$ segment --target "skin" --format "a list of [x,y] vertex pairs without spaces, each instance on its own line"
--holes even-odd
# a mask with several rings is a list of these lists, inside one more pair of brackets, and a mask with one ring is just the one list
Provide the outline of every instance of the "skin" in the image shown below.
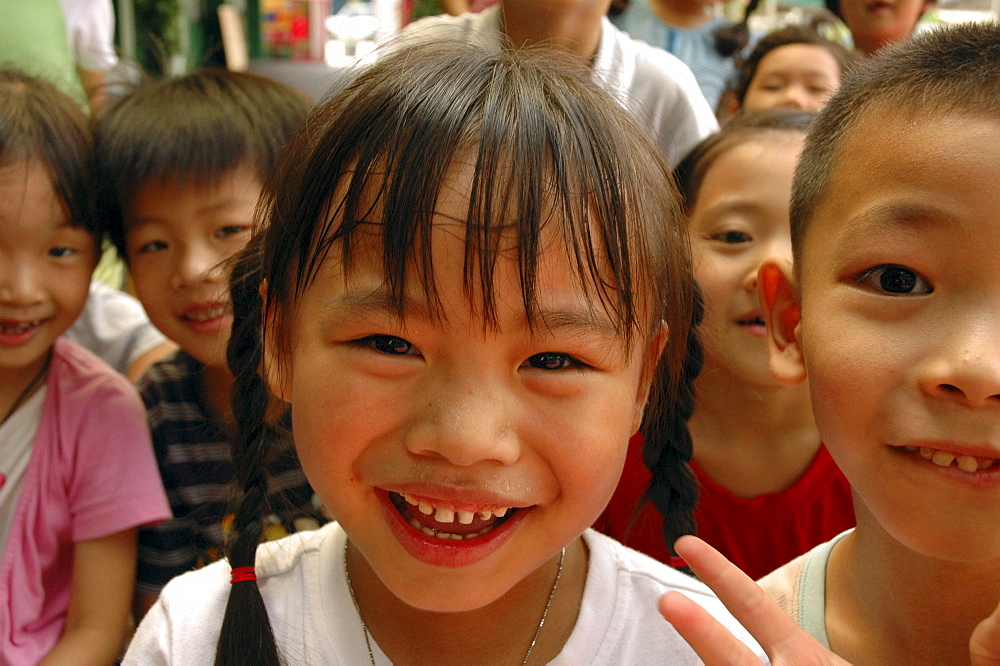
[[515,47],[544,43],[557,45],[588,61],[592,60],[597,53],[602,31],[602,21],[610,5],[610,0],[503,0],[501,8],[504,33]]
[[[773,372],[784,381],[795,382],[809,376],[816,419],[828,447],[854,488],[859,528],[834,546],[827,569],[826,623],[832,650],[846,660],[870,663],[997,663],[1000,652],[1000,535],[995,519],[1000,509],[1000,471],[995,467],[972,473],[938,465],[905,446],[978,455],[981,461],[1000,457],[1000,356],[997,352],[1000,291],[1000,260],[992,249],[1000,238],[1000,120],[958,112],[916,116],[880,107],[869,112],[845,138],[826,191],[806,231],[799,276],[779,261],[761,268],[761,297],[769,314]],[[750,582],[726,573],[728,565],[708,554],[702,561],[720,596],[735,599],[741,621],[757,626],[774,612]],[[788,627],[756,635],[769,653],[782,654],[788,645],[809,646],[796,628]],[[686,603],[673,598],[663,609],[668,619],[676,619],[698,639],[718,629],[687,614]],[[879,133],[863,133],[860,128],[878,119]]]
[[151,321],[162,333],[206,367],[203,388],[215,415],[225,419],[229,413],[229,389],[232,379],[226,364],[225,353],[232,322],[228,291],[228,271],[224,263],[246,244],[249,238],[255,205],[262,188],[257,172],[248,167],[239,167],[221,177],[214,186],[174,181],[150,182],[141,187],[126,209],[126,246],[136,295],[143,305]]
[[97,261],[95,240],[85,229],[69,226],[66,212],[56,194],[46,168],[41,162],[33,161],[17,162],[0,169],[0,322],[6,327],[23,327],[35,322],[21,339],[0,334],[0,417],[5,414],[46,363],[53,343],[78,317],[86,301],[90,278]]
[[839,6],[839,15],[850,30],[856,48],[868,56],[884,46],[908,39],[920,18],[933,4],[927,0],[841,0]]
[[807,386],[789,387],[778,383],[770,373],[762,311],[757,296],[757,270],[767,258],[777,257],[792,261],[788,214],[792,174],[805,135],[794,132],[767,132],[734,146],[718,157],[704,177],[688,221],[694,258],[695,274],[705,300],[705,317],[700,327],[706,363],[696,382],[697,406],[690,422],[696,462],[709,476],[740,497],[754,497],[783,490],[799,479],[815,456],[820,442],[811,414]]
[[[587,555],[580,534],[596,519],[613,492],[624,461],[629,436],[637,430],[647,395],[652,368],[662,346],[663,335],[625,346],[601,307],[594,308],[576,281],[560,242],[553,238],[539,259],[538,306],[562,325],[527,329],[515,261],[504,256],[498,262],[495,284],[500,330],[484,330],[478,303],[463,291],[464,226],[473,169],[456,165],[436,206],[432,244],[444,318],[428,317],[419,283],[411,280],[407,292],[411,302],[402,321],[380,296],[383,279],[377,239],[358,236],[358,262],[346,280],[335,252],[326,259],[315,282],[303,293],[287,329],[288,350],[270,349],[268,375],[277,394],[292,404],[298,454],[311,484],[349,535],[348,564],[362,615],[372,635],[394,663],[444,663],[467,660],[470,654],[488,654],[498,663],[522,661],[553,583],[560,550],[567,547],[563,577],[532,662],[543,663],[557,654],[573,629],[586,575]],[[394,530],[396,509],[384,503],[385,491],[418,494],[437,505],[520,507],[511,521],[500,528],[506,537],[494,550],[467,563],[436,564],[413,554]]]
[[713,17],[716,0],[650,0],[649,5],[655,15],[668,25],[677,28],[696,28],[705,24]]
[[[6,326],[14,322],[38,321],[28,339],[15,343],[7,336],[0,336],[0,413],[5,413],[46,363],[55,339],[64,332],[80,314],[86,301],[91,274],[98,260],[95,241],[87,231],[67,225],[67,214],[55,192],[48,171],[39,161],[18,162],[0,169],[0,319]],[[75,544],[71,587],[64,633],[42,664],[111,664],[123,646],[134,577],[136,544],[134,530],[126,530],[108,536]]]
[[820,110],[840,85],[841,75],[840,64],[830,51],[818,45],[798,43],[781,46],[770,51],[761,59],[748,88],[741,108],[745,112],[782,108],[795,109],[808,112]]

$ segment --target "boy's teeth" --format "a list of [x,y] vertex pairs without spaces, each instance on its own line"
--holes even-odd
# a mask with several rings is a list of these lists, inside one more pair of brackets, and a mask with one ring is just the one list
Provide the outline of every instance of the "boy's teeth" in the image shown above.
[[948,467],[954,462],[957,468],[965,472],[971,473],[989,469],[993,466],[996,461],[995,459],[986,459],[981,464],[975,456],[957,455],[944,451],[921,447],[918,454],[923,458],[939,466]]

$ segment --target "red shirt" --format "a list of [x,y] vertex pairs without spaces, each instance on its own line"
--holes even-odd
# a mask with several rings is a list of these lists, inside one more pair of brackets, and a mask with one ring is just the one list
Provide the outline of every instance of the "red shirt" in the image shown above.
[[[751,577],[757,579],[854,525],[855,519],[849,484],[825,448],[821,446],[812,462],[801,478],[784,491],[748,499],[738,497],[709,478],[695,463],[690,464],[700,485],[700,497],[695,513],[698,535],[721,552]],[[620,482],[608,506],[595,525],[597,529],[628,546],[669,564],[670,556],[662,537],[662,518],[651,502],[640,505],[652,476],[642,460],[642,436],[636,435],[630,440],[628,454]]]

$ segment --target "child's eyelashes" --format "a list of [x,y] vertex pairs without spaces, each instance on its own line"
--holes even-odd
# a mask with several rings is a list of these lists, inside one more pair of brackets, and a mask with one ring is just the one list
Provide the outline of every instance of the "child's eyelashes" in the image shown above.
[[856,282],[888,294],[900,295],[917,294],[928,294],[933,292],[933,287],[918,273],[904,266],[890,264],[872,267],[864,271],[856,278]]
[[420,353],[413,344],[406,340],[397,336],[381,334],[367,336],[354,341],[352,344],[364,348],[369,348],[382,354],[399,356],[408,355],[420,355]]
[[239,235],[247,232],[250,230],[250,226],[246,225],[227,225],[217,230],[215,234],[217,238],[224,238]]
[[69,258],[78,254],[79,254],[79,250],[70,246],[61,245],[49,248],[47,253],[50,257],[57,258]]
[[533,355],[525,361],[525,365],[535,369],[552,371],[574,369],[584,369],[588,367],[585,363],[568,354],[557,352],[545,352]]
[[137,248],[136,253],[143,254],[165,250],[168,246],[166,242],[157,240],[148,242],[141,245]]
[[712,235],[709,239],[727,244],[734,244],[749,243],[752,239],[750,235],[743,231],[729,230]]

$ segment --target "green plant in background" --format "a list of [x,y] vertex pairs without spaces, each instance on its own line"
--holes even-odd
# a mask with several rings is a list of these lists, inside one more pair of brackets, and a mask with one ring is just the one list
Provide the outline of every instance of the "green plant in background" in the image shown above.
[[134,0],[137,50],[137,59],[145,71],[157,77],[163,76],[166,72],[171,56],[179,52],[181,43],[179,31],[181,10],[180,0]]

